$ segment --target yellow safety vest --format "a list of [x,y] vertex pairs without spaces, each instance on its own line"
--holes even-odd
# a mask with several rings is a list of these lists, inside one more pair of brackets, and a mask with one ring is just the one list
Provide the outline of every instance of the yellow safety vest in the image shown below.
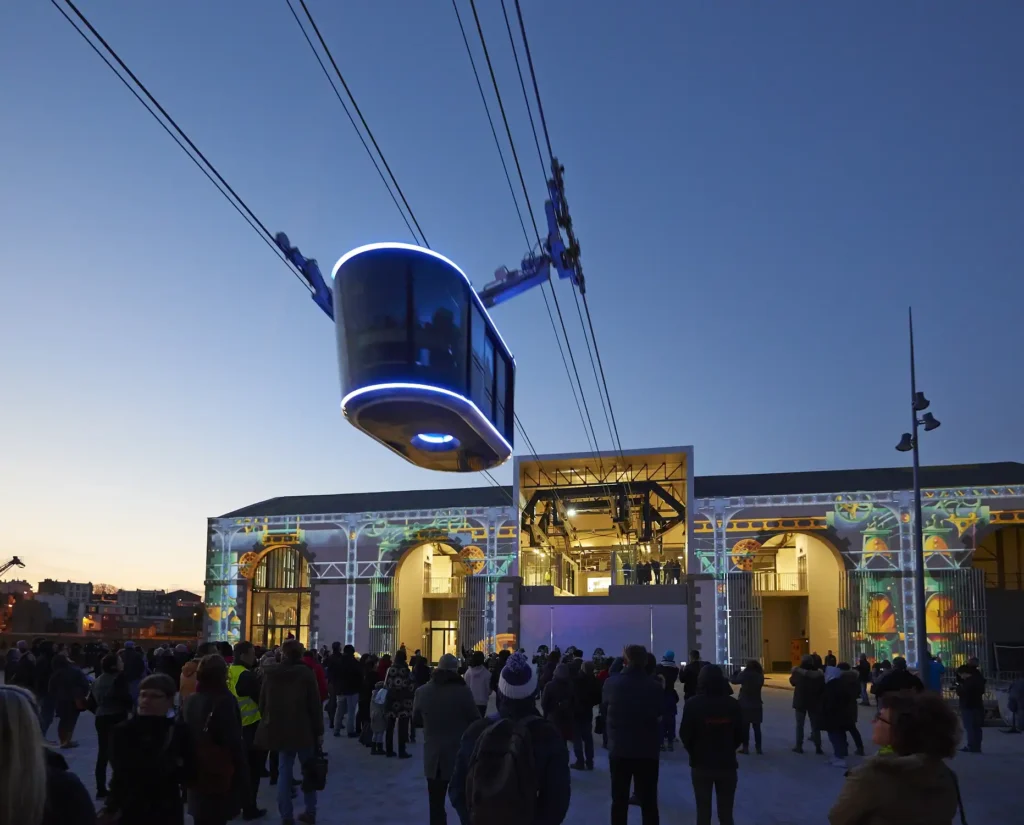
[[231,665],[228,669],[228,687],[231,693],[235,696],[238,703],[243,727],[255,724],[260,721],[261,717],[257,704],[252,698],[239,696],[235,689],[241,674],[247,670],[243,665]]

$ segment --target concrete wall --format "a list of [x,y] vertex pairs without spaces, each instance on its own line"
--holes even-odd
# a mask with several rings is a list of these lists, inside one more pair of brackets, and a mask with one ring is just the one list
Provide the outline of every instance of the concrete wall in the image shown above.
[[315,624],[310,631],[316,633],[320,645],[331,645],[335,640],[345,644],[345,609],[346,585],[342,582],[319,581],[316,585],[315,593],[316,597],[314,601]]
[[840,572],[842,563],[836,552],[826,543],[814,536],[803,534],[796,534],[796,556],[806,555],[808,576],[808,622],[807,633],[810,640],[810,650],[824,657],[830,649],[838,655],[839,648],[838,617]]

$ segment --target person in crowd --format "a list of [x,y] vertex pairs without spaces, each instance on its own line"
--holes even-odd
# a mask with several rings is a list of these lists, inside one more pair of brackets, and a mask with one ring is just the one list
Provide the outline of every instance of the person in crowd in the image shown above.
[[972,753],[981,753],[984,718],[984,696],[986,688],[986,680],[979,667],[979,660],[973,657],[956,670],[955,690],[958,697],[960,713],[966,737],[966,744],[962,751]]
[[266,809],[260,809],[257,803],[258,788],[263,775],[267,752],[256,746],[255,739],[260,721],[259,701],[262,685],[261,673],[256,666],[256,651],[251,642],[243,641],[235,644],[233,651],[233,663],[227,668],[227,689],[235,698],[239,710],[244,754],[246,759],[246,770],[248,775],[247,794],[242,800],[242,815],[245,820],[254,820],[266,815]]
[[182,665],[181,674],[179,680],[179,698],[182,705],[188,697],[195,692],[197,685],[196,675],[201,657],[217,652],[217,646],[212,643],[204,643],[198,647],[195,658],[187,661]]
[[743,669],[734,673],[730,680],[732,684],[739,685],[738,701],[740,706],[744,727],[744,736],[739,753],[749,754],[750,733],[752,728],[756,755],[762,754],[762,736],[761,725],[763,721],[763,708],[762,691],[765,681],[764,673],[760,662],[752,659],[748,661]]
[[872,668],[868,660],[866,653],[861,652],[856,667],[860,689],[860,704],[864,706],[870,706],[868,691],[868,686],[872,680]]
[[[197,673],[197,690],[183,705],[181,717],[193,743],[196,768],[195,780],[188,788],[188,811],[196,825],[224,825],[244,809],[252,816],[255,796],[251,792],[248,763],[238,699],[228,687],[229,666],[221,655],[214,654],[202,657]],[[214,765],[222,766],[223,774],[214,773],[210,768]],[[250,720],[252,716],[251,708],[246,705]]]
[[570,666],[561,662],[554,670],[553,678],[546,684],[541,693],[541,714],[556,727],[568,743],[574,740],[574,724],[577,707],[577,699],[576,688],[573,682]]
[[53,721],[55,710],[54,699],[49,689],[53,660],[56,654],[53,643],[48,641],[42,641],[35,647],[35,662],[32,672],[33,683],[32,689],[37,699],[41,732],[45,738]]
[[[570,775],[566,743],[554,726],[538,717],[536,703],[538,688],[537,669],[522,652],[510,656],[501,674],[498,687],[497,715],[476,721],[464,732],[456,758],[449,787],[449,798],[463,825],[478,821],[498,821],[499,814],[523,817],[521,821],[541,825],[561,825],[568,811],[571,795]],[[529,741],[532,751],[532,774],[527,785],[537,796],[533,799],[521,799],[521,789],[486,781],[489,774],[514,778],[517,774],[494,769],[511,760],[517,765],[522,764],[510,744],[521,736]],[[476,792],[471,795],[466,792],[470,782]]]
[[905,658],[897,656],[893,658],[891,670],[885,672],[880,680],[874,685],[874,694],[879,700],[886,692],[897,692],[907,690],[921,691],[925,689],[922,680],[915,674],[908,670]]
[[880,752],[848,772],[846,781],[828,816],[830,825],[906,825],[910,823],[952,823],[958,811],[960,797],[956,775],[943,761],[955,755],[959,734],[956,715],[938,693],[909,690],[884,692],[872,728],[872,741],[880,747]]
[[[608,668],[603,672],[603,676],[599,673],[598,680],[602,697],[604,686],[608,679],[613,675],[621,672],[624,664],[622,657],[615,657],[609,660]],[[608,748],[608,737],[607,720],[604,714],[605,710],[602,702],[598,704],[598,714],[600,721],[600,731],[602,738],[602,746],[606,751]]]
[[932,655],[930,649],[928,651],[928,666],[924,672],[925,682],[927,689],[939,693],[942,691],[942,682],[946,669],[940,657]]
[[15,684],[16,672],[22,653],[22,646],[27,646],[26,642],[18,642],[18,644],[6,651],[4,659],[4,683],[8,685]]
[[699,650],[692,650],[680,674],[680,680],[683,686],[683,695],[684,701],[689,699],[696,695],[699,675],[704,666],[709,663],[702,661]]
[[150,672],[146,658],[140,650],[135,645],[131,640],[125,642],[124,648],[120,652],[123,663],[123,670],[133,699],[133,703],[137,704],[141,681]]
[[[218,641],[213,643],[217,650],[210,653],[215,653],[223,658],[226,664],[229,665],[233,663],[233,649],[230,643],[226,641]],[[294,638],[293,634],[289,634],[289,638]]]
[[371,695],[371,701],[369,713],[369,725],[371,736],[371,755],[385,756],[384,740],[387,727],[387,714],[386,710],[387,696],[384,681],[379,681],[374,684]]
[[316,678],[321,705],[328,700],[329,692],[327,678],[324,669],[318,660],[315,650],[308,650],[303,653],[302,662],[312,670]]
[[355,648],[351,645],[345,645],[336,658],[329,659],[329,670],[331,685],[337,701],[333,725],[334,736],[340,737],[342,729],[347,729],[348,737],[353,739],[360,734],[356,725],[360,691],[362,687],[363,677],[359,664],[355,657]]
[[31,690],[17,685],[0,685],[0,823],[15,825],[94,825],[97,817],[87,791],[61,755],[45,747],[39,724],[38,708]]
[[538,686],[540,691],[543,691],[546,686],[554,677],[554,672],[561,660],[561,651],[557,648],[548,653],[538,678]]
[[486,716],[491,688],[491,674],[486,667],[484,654],[480,651],[474,651],[470,659],[470,665],[465,674],[465,682],[472,692],[480,717]]
[[430,825],[446,825],[445,801],[462,735],[468,727],[480,718],[476,697],[467,682],[458,675],[458,659],[450,654],[443,654],[431,679],[414,693],[413,720],[422,726],[424,735],[424,773],[427,781],[429,820]]
[[664,678],[666,691],[671,691],[675,692],[675,687],[680,675],[680,670],[678,665],[675,661],[675,654],[673,650],[667,650],[664,655],[661,661],[657,666],[656,673]]
[[656,586],[661,584],[662,565],[658,559],[653,559],[650,563],[653,576],[653,582]]
[[579,673],[574,679],[576,694],[575,716],[573,722],[573,749],[575,760],[572,767],[577,769],[594,770],[594,727],[593,710],[595,706],[600,705],[602,686],[596,679],[594,661],[583,662]]
[[[372,696],[376,688],[377,681],[377,657],[372,654],[366,653],[361,658],[359,662],[362,674],[362,681],[359,694],[359,708],[357,718],[357,726],[361,734],[369,729],[370,721]],[[363,735],[360,742],[367,746],[371,746],[372,740]]]
[[623,671],[609,677],[604,685],[602,695],[602,713],[606,720],[611,780],[611,825],[625,825],[627,821],[631,784],[635,783],[636,798],[641,809],[643,825],[657,825],[659,817],[657,793],[661,736],[662,689],[646,670],[648,651],[641,645],[629,645],[623,652]]
[[392,665],[392,660],[389,654],[385,653],[380,659],[377,665],[377,672],[375,681],[386,681],[387,672]]
[[490,669],[491,673],[491,683],[490,687],[491,693],[497,694],[497,688],[501,672],[507,662],[510,655],[512,655],[512,651],[503,648],[498,654],[495,660],[491,665]]
[[35,685],[35,678],[36,656],[27,643],[22,641],[18,643],[19,656],[13,676],[5,676],[5,684],[19,686],[33,692]]
[[102,819],[124,825],[184,825],[184,812],[181,786],[195,775],[193,744],[187,727],[175,724],[169,713],[173,707],[175,686],[165,674],[154,674],[143,679],[139,686],[137,713],[126,721],[114,727],[110,736],[110,761],[112,773]]
[[[822,692],[819,728],[826,732],[833,749],[832,766],[846,769],[848,752],[847,733],[851,730],[856,731],[857,714],[857,700],[859,689],[856,674],[848,668],[845,672],[837,666],[826,666],[824,673],[824,687]],[[858,753],[863,755],[863,743],[859,741],[859,732],[855,737],[859,744]]]
[[[328,699],[325,709],[329,722],[333,728],[339,702],[339,695],[337,688],[340,661],[342,657],[342,644],[336,640],[332,645],[331,650],[321,661],[328,680]],[[346,715],[342,714],[342,722],[344,723]]]
[[834,667],[838,666],[838,661],[836,657],[831,649],[828,649],[823,664],[824,667]]
[[[431,670],[428,662],[419,649],[414,652],[413,659],[410,664],[414,692],[429,682],[431,678]],[[410,743],[416,743],[416,734],[417,728],[422,726],[417,721],[415,717],[410,718],[410,735],[409,739]],[[491,672],[488,668],[488,674]]]
[[71,662],[65,652],[54,656],[48,688],[48,692],[58,720],[58,737],[61,749],[75,748],[79,744],[72,739],[79,715],[84,707],[90,688],[89,680],[78,665]]
[[[261,721],[256,736],[256,743],[261,749],[278,752],[278,810],[283,821],[293,821],[292,789],[289,780],[293,774],[294,763],[304,764],[314,756],[316,748],[322,746],[324,727],[324,716],[316,677],[312,670],[303,663],[303,647],[296,639],[289,639],[281,647],[281,662],[264,668],[259,707]],[[305,811],[296,818],[299,823],[316,823],[317,791],[303,787]]]
[[696,806],[696,825],[710,825],[712,816],[712,794],[716,799],[719,824],[733,825],[733,808],[738,778],[737,747],[744,742],[746,733],[739,701],[730,695],[731,690],[723,672],[718,666],[709,664],[703,668],[698,679],[698,693],[684,704],[679,734],[684,747],[688,753]]
[[674,751],[674,742],[676,738],[676,726],[679,698],[678,694],[674,689],[670,690],[667,689],[664,675],[658,673],[655,678],[662,691],[662,707],[661,722],[662,732],[661,751]]
[[815,665],[813,655],[806,655],[802,657],[800,666],[793,669],[790,678],[790,683],[794,688],[792,706],[795,715],[796,731],[796,743],[793,749],[794,753],[803,753],[803,745],[805,730],[805,719],[810,721],[810,740],[814,745],[816,754],[820,755],[824,753],[821,740],[820,714],[824,683],[823,673]]
[[97,737],[97,753],[95,767],[96,797],[101,800],[107,796],[107,769],[109,758],[109,743],[112,729],[127,720],[133,704],[127,681],[121,671],[121,661],[114,654],[107,654],[100,663],[100,674],[91,685],[90,694],[90,703],[95,716],[95,726]]
[[621,568],[623,576],[623,585],[630,585],[634,584],[633,575],[633,567],[630,561],[627,559],[623,561]]
[[405,649],[400,648],[396,653],[393,664],[388,670],[384,681],[387,692],[387,711],[386,756],[395,757],[394,742],[395,727],[398,731],[398,758],[411,758],[411,754],[407,751],[410,718],[412,713],[413,697],[413,688],[410,671],[406,661]]

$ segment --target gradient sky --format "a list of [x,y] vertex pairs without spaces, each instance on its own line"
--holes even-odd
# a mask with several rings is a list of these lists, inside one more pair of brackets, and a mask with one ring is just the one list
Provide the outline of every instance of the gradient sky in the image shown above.
[[[523,0],[524,11],[555,152],[566,166],[567,195],[582,248],[591,305],[624,447],[693,444],[698,475],[896,465],[906,459],[892,449],[908,421],[906,307],[913,302],[918,330],[918,377],[944,427],[926,437],[922,460],[938,464],[1022,459],[1021,307],[1024,302],[1024,49],[1024,5],[1017,2],[729,3]],[[485,478],[420,471],[359,434],[341,420],[333,328],[299,285],[48,3],[22,0],[0,4],[0,231],[3,242],[0,439],[4,484],[0,507],[5,553],[23,556],[31,582],[54,576],[134,587],[202,587],[205,517],[278,495],[486,484]],[[282,0],[165,3],[82,0],[81,8],[268,226],[329,267],[345,251],[364,242],[410,238]],[[523,255],[524,244],[450,3],[445,0],[307,0],[433,246],[459,262],[479,286]],[[539,452],[584,450],[586,443],[540,295],[534,291],[492,313],[518,361],[517,410]],[[498,3],[480,0],[483,22],[536,210],[542,209],[543,183]],[[610,447],[574,310],[567,316],[602,446]],[[564,309],[573,306],[568,286],[559,284]]]

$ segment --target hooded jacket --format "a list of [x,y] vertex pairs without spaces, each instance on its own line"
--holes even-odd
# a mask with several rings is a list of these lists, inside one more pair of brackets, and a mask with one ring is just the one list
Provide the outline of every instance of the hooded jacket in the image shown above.
[[843,732],[856,725],[858,717],[857,702],[860,693],[859,680],[856,671],[849,670],[845,671],[830,666],[825,668],[819,725],[820,729],[829,732]]
[[484,664],[469,667],[465,674],[465,682],[469,687],[472,693],[475,704],[479,706],[486,706],[488,703],[491,685],[491,674]]
[[680,671],[679,667],[673,660],[663,659],[657,666],[656,671],[656,675],[660,675],[664,678],[666,691],[674,691],[676,683],[680,675]]
[[731,689],[720,668],[711,664],[703,668],[698,679],[698,693],[684,704],[679,736],[689,755],[691,769],[709,771],[737,770],[736,749],[747,738],[739,701],[729,694]]
[[729,681],[733,684],[739,685],[738,701],[740,705],[744,721],[753,724],[761,724],[763,720],[763,709],[762,690],[765,680],[763,671],[748,667],[734,675]]
[[956,775],[943,761],[919,754],[904,756],[889,754],[870,757],[847,774],[847,779],[828,815],[830,825],[946,825],[953,822],[958,810]]

